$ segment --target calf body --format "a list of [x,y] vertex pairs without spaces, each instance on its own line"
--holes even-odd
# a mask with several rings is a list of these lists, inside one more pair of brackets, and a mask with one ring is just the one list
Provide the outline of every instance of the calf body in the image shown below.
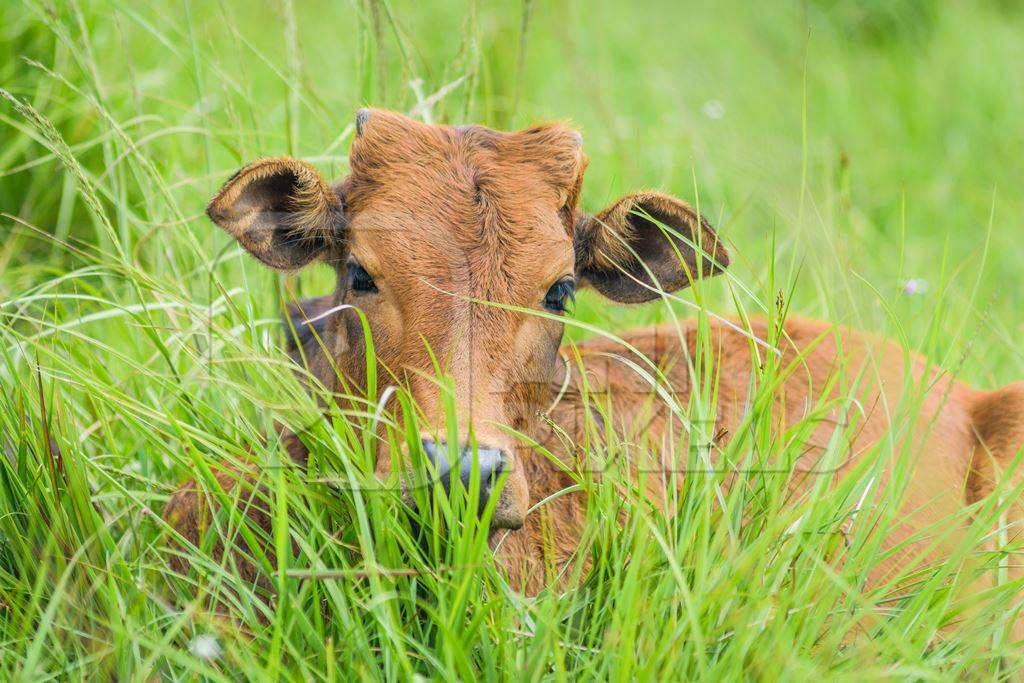
[[[256,162],[236,174],[210,204],[208,215],[267,266],[291,270],[318,259],[336,268],[338,286],[331,296],[297,302],[290,311],[293,356],[326,386],[366,387],[364,319],[372,331],[376,360],[388,382],[404,386],[422,411],[424,452],[438,453],[439,435],[458,433],[463,442],[477,441],[505,482],[496,495],[492,522],[495,551],[513,586],[532,594],[549,584],[579,548],[588,503],[584,492],[555,495],[576,483],[566,471],[592,469],[591,454],[580,448],[588,421],[613,419],[613,431],[644,442],[643,461],[629,465],[645,472],[645,493],[669,515],[668,496],[693,448],[704,449],[710,463],[727,468],[718,455],[730,441],[745,435],[754,378],[767,358],[777,365],[769,411],[779,432],[810,421],[798,459],[779,466],[796,495],[819,477],[840,478],[894,433],[875,491],[888,487],[895,463],[910,471],[898,522],[884,542],[902,549],[877,566],[871,581],[884,582],[899,571],[940,561],[966,542],[967,506],[991,494],[1024,443],[1024,384],[982,393],[951,379],[889,341],[822,322],[791,318],[777,331],[764,322],[711,322],[701,345],[694,321],[637,331],[617,341],[597,340],[561,349],[563,316],[576,286],[590,287],[613,301],[636,304],[725,270],[729,256],[708,222],[684,202],[652,191],[629,194],[593,216],[577,206],[585,165],[579,135],[559,124],[506,134],[480,127],[428,126],[388,112],[359,113],[349,176],[330,187],[305,163],[283,157]],[[692,377],[693,360],[703,353],[704,378],[713,378],[713,415],[701,443],[690,443],[682,422],[693,388],[709,380]],[[168,515],[188,539],[198,538],[201,502],[194,486],[186,486],[170,500]],[[433,375],[438,366],[453,379],[457,424],[450,426]],[[503,424],[532,437],[562,461],[557,464],[517,444]],[[390,474],[399,461],[382,445],[376,462],[379,474]],[[307,453],[298,437],[285,435],[291,457],[303,462]],[[596,415],[580,396],[607,396],[606,410]],[[1014,508],[1010,536],[1016,535],[1021,511]]]
[[[900,546],[902,550],[875,566],[871,579],[874,586],[942,561],[967,542],[966,526],[972,521],[965,508],[991,493],[1024,444],[1024,383],[995,392],[978,392],[937,372],[919,357],[907,356],[899,345],[825,322],[795,318],[784,323],[779,375],[788,379],[774,390],[773,429],[780,434],[800,424],[811,426],[801,440],[798,457],[790,463],[770,463],[762,476],[784,477],[795,495],[824,476],[835,482],[855,468],[864,457],[880,457],[885,466],[874,490],[880,497],[896,467],[910,470],[897,522],[883,542],[883,549]],[[628,364],[608,361],[609,354],[628,358],[633,354],[620,343],[598,340],[579,345],[583,366],[590,395],[608,395],[616,432],[628,441],[645,443],[641,458],[660,453],[670,456],[658,462],[633,463],[647,471],[647,496],[669,508],[670,486],[683,481],[691,448],[707,454],[711,467],[726,469],[736,466],[718,458],[730,441],[752,427],[744,421],[750,409],[755,358],[749,337],[731,324],[712,323],[707,338],[714,364],[709,375],[716,386],[714,425],[701,431],[710,442],[689,444],[680,423],[661,402],[637,399],[652,394],[648,383]],[[501,541],[502,559],[514,581],[532,593],[545,585],[545,553],[561,564],[575,551],[585,517],[586,496],[572,493],[549,501],[547,514],[528,517],[525,533],[513,532]],[[666,369],[670,400],[687,407],[695,383],[687,359],[697,357],[695,320],[624,334],[624,341]],[[574,443],[583,443],[578,393],[570,390],[552,412],[553,422],[561,427],[541,439],[547,449],[562,456],[569,471],[579,471],[581,454],[567,454],[558,430],[570,434]],[[541,457],[527,461],[534,505],[573,483],[572,479]],[[766,322],[754,320],[749,331],[763,340],[771,336]],[[1018,534],[1024,516],[1019,506],[1011,516],[1010,538]],[[903,435],[879,454],[874,448],[894,433]],[[855,388],[835,382],[840,375],[860,378]],[[550,538],[558,539],[556,548],[544,547]],[[555,534],[542,528],[545,524],[553,525]]]

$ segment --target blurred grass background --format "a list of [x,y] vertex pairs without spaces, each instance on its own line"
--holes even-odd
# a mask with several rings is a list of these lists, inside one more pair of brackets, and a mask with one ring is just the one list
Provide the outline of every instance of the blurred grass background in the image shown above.
[[[252,262],[201,214],[207,199],[236,168],[261,155],[290,154],[311,160],[331,178],[343,175],[354,112],[362,104],[410,111],[426,98],[431,121],[515,128],[550,119],[568,119],[583,132],[590,163],[583,203],[592,212],[633,188],[656,187],[696,202],[731,245],[734,277],[752,313],[789,299],[792,311],[886,332],[980,387],[993,388],[1024,377],[1024,288],[1020,284],[1024,162],[1024,6],[1006,0],[978,2],[813,0],[757,3],[454,2],[110,2],[6,2],[0,9],[0,317],[3,441],[8,456],[0,556],[3,670],[28,677],[104,671],[130,677],[225,674],[189,652],[200,609],[164,613],[166,587],[123,587],[161,566],[157,549],[164,532],[150,514],[202,458],[241,457],[237,444],[258,443],[287,402],[288,370],[277,351],[276,320],[285,293],[322,294],[332,285],[326,268],[282,279]],[[478,675],[494,662],[556,677],[587,671],[582,652],[609,633],[574,643],[556,626],[572,610],[553,596],[542,610],[554,635],[524,642],[577,654],[574,659],[486,649],[522,626],[522,603],[503,595],[485,625],[464,623],[466,608],[457,601],[448,616],[465,637],[438,649],[447,660],[403,660],[397,626],[384,619],[360,635],[365,654],[348,654],[338,671],[367,673],[371,661],[389,675]],[[813,647],[819,622],[808,622],[729,651],[708,646],[706,659],[651,660],[653,671],[709,675],[765,665],[781,652],[803,674],[946,675],[950,662],[927,648],[882,650],[874,670],[859,651],[822,654]],[[293,665],[310,641],[310,676],[344,645],[306,604],[300,626],[280,619],[251,654],[236,643],[228,658],[239,675],[274,672],[290,646]],[[664,304],[620,309],[584,295],[576,317],[615,330],[664,318]],[[631,676],[643,672],[605,654],[592,656],[592,674]],[[705,304],[722,315],[735,310],[730,292],[711,283],[701,289]],[[72,556],[86,548],[108,571],[78,574]],[[640,653],[689,640],[677,634],[663,643],[639,638],[622,646]],[[61,480],[52,473],[49,440],[61,445]],[[365,605],[334,606],[354,620]]]

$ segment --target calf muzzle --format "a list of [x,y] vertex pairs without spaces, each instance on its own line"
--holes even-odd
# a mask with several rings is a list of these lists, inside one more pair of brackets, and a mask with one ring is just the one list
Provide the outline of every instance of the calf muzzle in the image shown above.
[[422,444],[424,453],[436,470],[437,480],[442,486],[446,493],[451,494],[452,488],[458,481],[467,491],[472,490],[474,474],[479,482],[479,497],[477,509],[480,513],[486,506],[502,474],[507,467],[507,457],[503,450],[481,446],[474,451],[470,446],[463,446],[459,449],[457,463],[450,462],[448,444],[423,439]]

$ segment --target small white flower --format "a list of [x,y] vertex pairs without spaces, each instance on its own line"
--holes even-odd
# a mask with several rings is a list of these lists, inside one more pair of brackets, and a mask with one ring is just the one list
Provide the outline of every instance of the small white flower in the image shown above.
[[714,120],[719,120],[723,118],[725,113],[725,106],[722,101],[715,99],[704,103],[701,109],[702,113],[707,117]]
[[904,284],[903,289],[903,293],[910,296],[924,294],[928,288],[928,284],[926,280],[913,278],[907,280]]
[[222,649],[216,637],[210,634],[203,634],[195,637],[189,645],[189,652],[198,658],[207,661],[213,661],[220,658],[222,654]]

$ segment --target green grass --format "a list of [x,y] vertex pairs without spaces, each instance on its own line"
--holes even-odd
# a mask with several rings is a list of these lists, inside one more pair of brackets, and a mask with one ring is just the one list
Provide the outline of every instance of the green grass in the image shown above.
[[[316,423],[317,404],[300,389],[280,348],[279,311],[287,297],[327,293],[332,279],[324,267],[285,278],[262,269],[201,214],[208,198],[237,167],[261,155],[289,153],[311,160],[329,176],[343,175],[354,111],[364,103],[406,111],[440,91],[428,115],[434,121],[517,127],[546,119],[569,119],[583,131],[590,160],[583,202],[590,211],[639,186],[659,187],[697,203],[731,245],[733,268],[684,297],[717,314],[772,314],[778,307],[888,334],[977,387],[994,388],[1024,377],[1024,288],[1020,287],[1024,94],[1015,66],[1024,63],[1024,13],[1010,2],[949,3],[924,0],[611,4],[564,0],[493,6],[488,3],[106,2],[4,3],[0,11],[0,435],[6,457],[0,459],[0,678],[43,679],[413,678],[668,678],[985,679],[1008,674],[1017,656],[1005,632],[1015,583],[965,596],[952,593],[977,557],[968,547],[899,600],[863,586],[899,494],[895,485],[843,535],[837,529],[870,489],[874,466],[894,451],[889,441],[839,486],[816,488],[798,507],[785,504],[783,478],[750,473],[728,488],[721,473],[686,477],[669,518],[645,504],[626,471],[579,477],[588,498],[591,573],[573,572],[568,589],[527,599],[504,585],[477,525],[458,526],[420,547],[396,501],[345,483],[372,482],[364,415]],[[167,571],[172,534],[157,514],[178,483],[193,476],[210,485],[212,467],[251,456],[265,467],[279,561],[264,568],[278,597],[239,582],[237,567],[212,561],[209,547],[188,550],[196,569],[185,578]],[[569,333],[573,339],[694,313],[681,303],[617,308],[584,293]],[[274,466],[284,457],[272,438],[274,423],[315,424],[314,472]],[[751,430],[727,454],[739,462],[752,452],[788,455],[755,404]],[[224,511],[215,521],[220,535],[253,535],[241,514]],[[189,648],[209,634],[224,652],[206,661]],[[768,366],[759,378],[759,398],[769,397],[779,369]],[[977,511],[977,535],[1000,514],[991,506]],[[708,398],[699,396],[679,416],[706,415]],[[928,282],[924,294],[904,294],[909,278]]]

